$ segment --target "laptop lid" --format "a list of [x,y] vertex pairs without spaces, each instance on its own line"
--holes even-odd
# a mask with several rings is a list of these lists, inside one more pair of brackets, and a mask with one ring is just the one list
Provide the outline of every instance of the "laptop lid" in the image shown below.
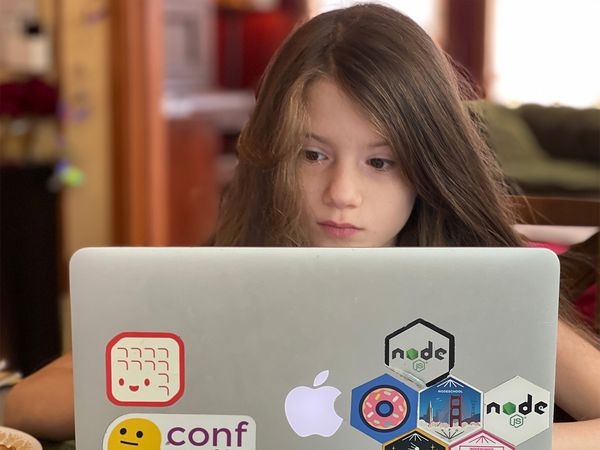
[[78,448],[126,449],[277,449],[302,450],[488,448],[550,449],[554,384],[559,270],[556,255],[544,249],[414,248],[364,249],[282,248],[94,248],[78,251],[71,260],[71,281],[76,430]]

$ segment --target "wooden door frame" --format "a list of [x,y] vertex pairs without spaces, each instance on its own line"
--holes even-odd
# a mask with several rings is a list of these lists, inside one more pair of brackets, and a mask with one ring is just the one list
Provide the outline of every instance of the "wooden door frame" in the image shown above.
[[444,30],[444,49],[452,58],[452,62],[457,63],[456,69],[462,74],[471,85],[477,95],[485,97],[488,88],[485,76],[486,52],[486,15],[491,5],[485,1],[457,0],[447,0],[441,4]]
[[163,58],[163,23],[162,0],[125,1],[121,0],[109,0],[111,23],[111,62],[113,127],[114,195],[114,241],[116,245],[135,246],[152,246],[167,245],[169,240],[168,165],[166,138],[166,125],[162,110],[164,69]]

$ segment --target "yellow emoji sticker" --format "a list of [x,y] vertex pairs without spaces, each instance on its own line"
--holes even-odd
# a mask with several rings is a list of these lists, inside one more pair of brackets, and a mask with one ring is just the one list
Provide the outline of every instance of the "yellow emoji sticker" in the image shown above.
[[123,421],[114,427],[110,435],[108,442],[108,450],[130,450],[134,448],[137,450],[160,450],[161,446],[161,434],[158,426],[148,419],[140,418],[130,418]]

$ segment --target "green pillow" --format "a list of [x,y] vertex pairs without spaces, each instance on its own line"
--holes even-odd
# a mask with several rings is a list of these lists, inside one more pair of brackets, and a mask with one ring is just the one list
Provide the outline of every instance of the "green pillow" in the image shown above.
[[476,101],[469,105],[473,112],[480,115],[486,127],[488,143],[495,152],[504,173],[507,177],[529,186],[555,187],[571,191],[595,191],[600,190],[600,169],[592,164],[576,161],[556,159],[551,157],[541,146],[530,127],[517,111],[504,106],[487,101]]
[[487,128],[489,144],[496,153],[501,166],[517,164],[534,164],[541,161],[548,161],[548,156],[527,124],[516,111],[507,107],[487,101],[483,101],[478,105]]

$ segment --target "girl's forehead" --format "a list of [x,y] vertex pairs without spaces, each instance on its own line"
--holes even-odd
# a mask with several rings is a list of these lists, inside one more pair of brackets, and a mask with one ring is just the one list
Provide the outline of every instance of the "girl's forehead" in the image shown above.
[[350,141],[372,146],[383,143],[386,141],[377,130],[366,111],[352,99],[333,81],[326,79],[317,81],[309,87],[307,98],[307,130],[306,137],[327,144],[329,140],[334,141]]
[[308,90],[307,100],[309,112],[315,112],[318,110],[330,109],[331,108],[337,109],[341,107],[348,109],[359,109],[358,105],[342,90],[336,82],[327,78],[322,78],[315,81],[309,85]]

